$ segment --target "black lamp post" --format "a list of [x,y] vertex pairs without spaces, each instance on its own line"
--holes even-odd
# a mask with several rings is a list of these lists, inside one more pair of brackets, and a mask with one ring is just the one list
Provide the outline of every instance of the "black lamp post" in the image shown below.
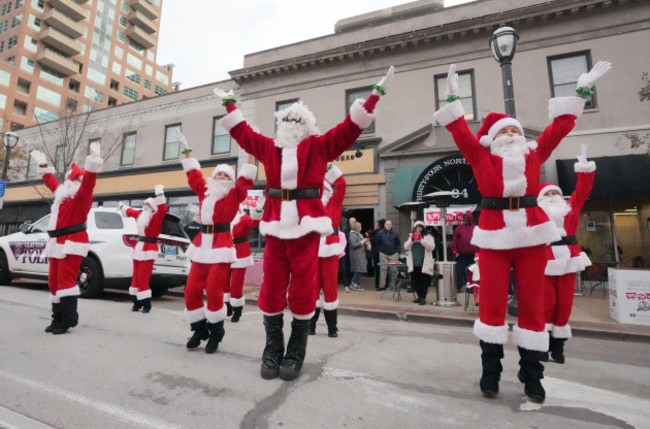
[[9,132],[4,133],[2,137],[3,143],[6,149],[3,169],[2,176],[2,180],[6,180],[7,176],[7,173],[9,165],[10,155],[11,149],[17,145],[19,138],[19,136],[13,132],[9,131]]
[[515,54],[519,37],[516,31],[510,27],[500,27],[489,37],[489,43],[494,59],[501,64],[502,78],[506,114],[512,118],[516,118],[513,82],[511,66],[511,62]]

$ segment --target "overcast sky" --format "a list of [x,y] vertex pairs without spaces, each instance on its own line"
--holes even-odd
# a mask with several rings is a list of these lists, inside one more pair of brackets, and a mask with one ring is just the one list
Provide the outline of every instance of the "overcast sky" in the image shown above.
[[[389,7],[407,3],[406,0],[196,0],[163,0],[157,61],[161,65],[171,63],[175,64],[173,79],[182,83],[181,90],[229,78],[228,71],[242,68],[244,55],[334,33],[335,24],[338,20]],[[445,6],[450,6],[474,0],[445,0]]]

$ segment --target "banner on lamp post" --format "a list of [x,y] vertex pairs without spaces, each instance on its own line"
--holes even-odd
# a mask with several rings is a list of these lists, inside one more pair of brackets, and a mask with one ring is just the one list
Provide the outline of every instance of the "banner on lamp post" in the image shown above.
[[[476,209],[476,205],[453,205],[447,208],[446,219],[446,226],[454,225],[458,225],[462,223],[463,215],[466,211],[472,212]],[[435,206],[423,209],[424,215],[424,224],[432,226],[442,226],[442,217],[441,210]]]

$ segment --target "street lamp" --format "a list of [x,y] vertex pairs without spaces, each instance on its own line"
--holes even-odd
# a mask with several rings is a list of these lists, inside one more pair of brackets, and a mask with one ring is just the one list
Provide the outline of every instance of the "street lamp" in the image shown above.
[[19,137],[16,133],[10,131],[5,133],[4,133],[2,137],[3,143],[6,149],[3,169],[2,176],[2,180],[6,180],[7,176],[8,166],[9,168],[10,153],[11,149],[15,147],[18,143]]
[[511,65],[511,62],[515,54],[519,37],[516,31],[510,27],[499,27],[489,38],[489,43],[494,59],[501,64],[502,77],[505,105],[506,114],[512,118],[516,118],[515,107],[514,92]]

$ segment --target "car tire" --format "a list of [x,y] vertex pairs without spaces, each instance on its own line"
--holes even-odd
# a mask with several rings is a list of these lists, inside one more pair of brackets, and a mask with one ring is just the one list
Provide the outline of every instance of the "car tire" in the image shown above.
[[96,298],[102,295],[103,291],[104,276],[100,262],[94,256],[84,257],[80,266],[80,274],[85,273],[87,277],[85,281],[82,282],[80,277],[78,278],[78,283],[80,290],[80,296],[83,298]]
[[12,279],[11,274],[9,270],[8,261],[6,256],[4,252],[0,251],[0,285],[6,285],[10,283]]
[[157,298],[164,296],[168,291],[168,287],[162,286],[155,286],[151,287],[152,297]]

